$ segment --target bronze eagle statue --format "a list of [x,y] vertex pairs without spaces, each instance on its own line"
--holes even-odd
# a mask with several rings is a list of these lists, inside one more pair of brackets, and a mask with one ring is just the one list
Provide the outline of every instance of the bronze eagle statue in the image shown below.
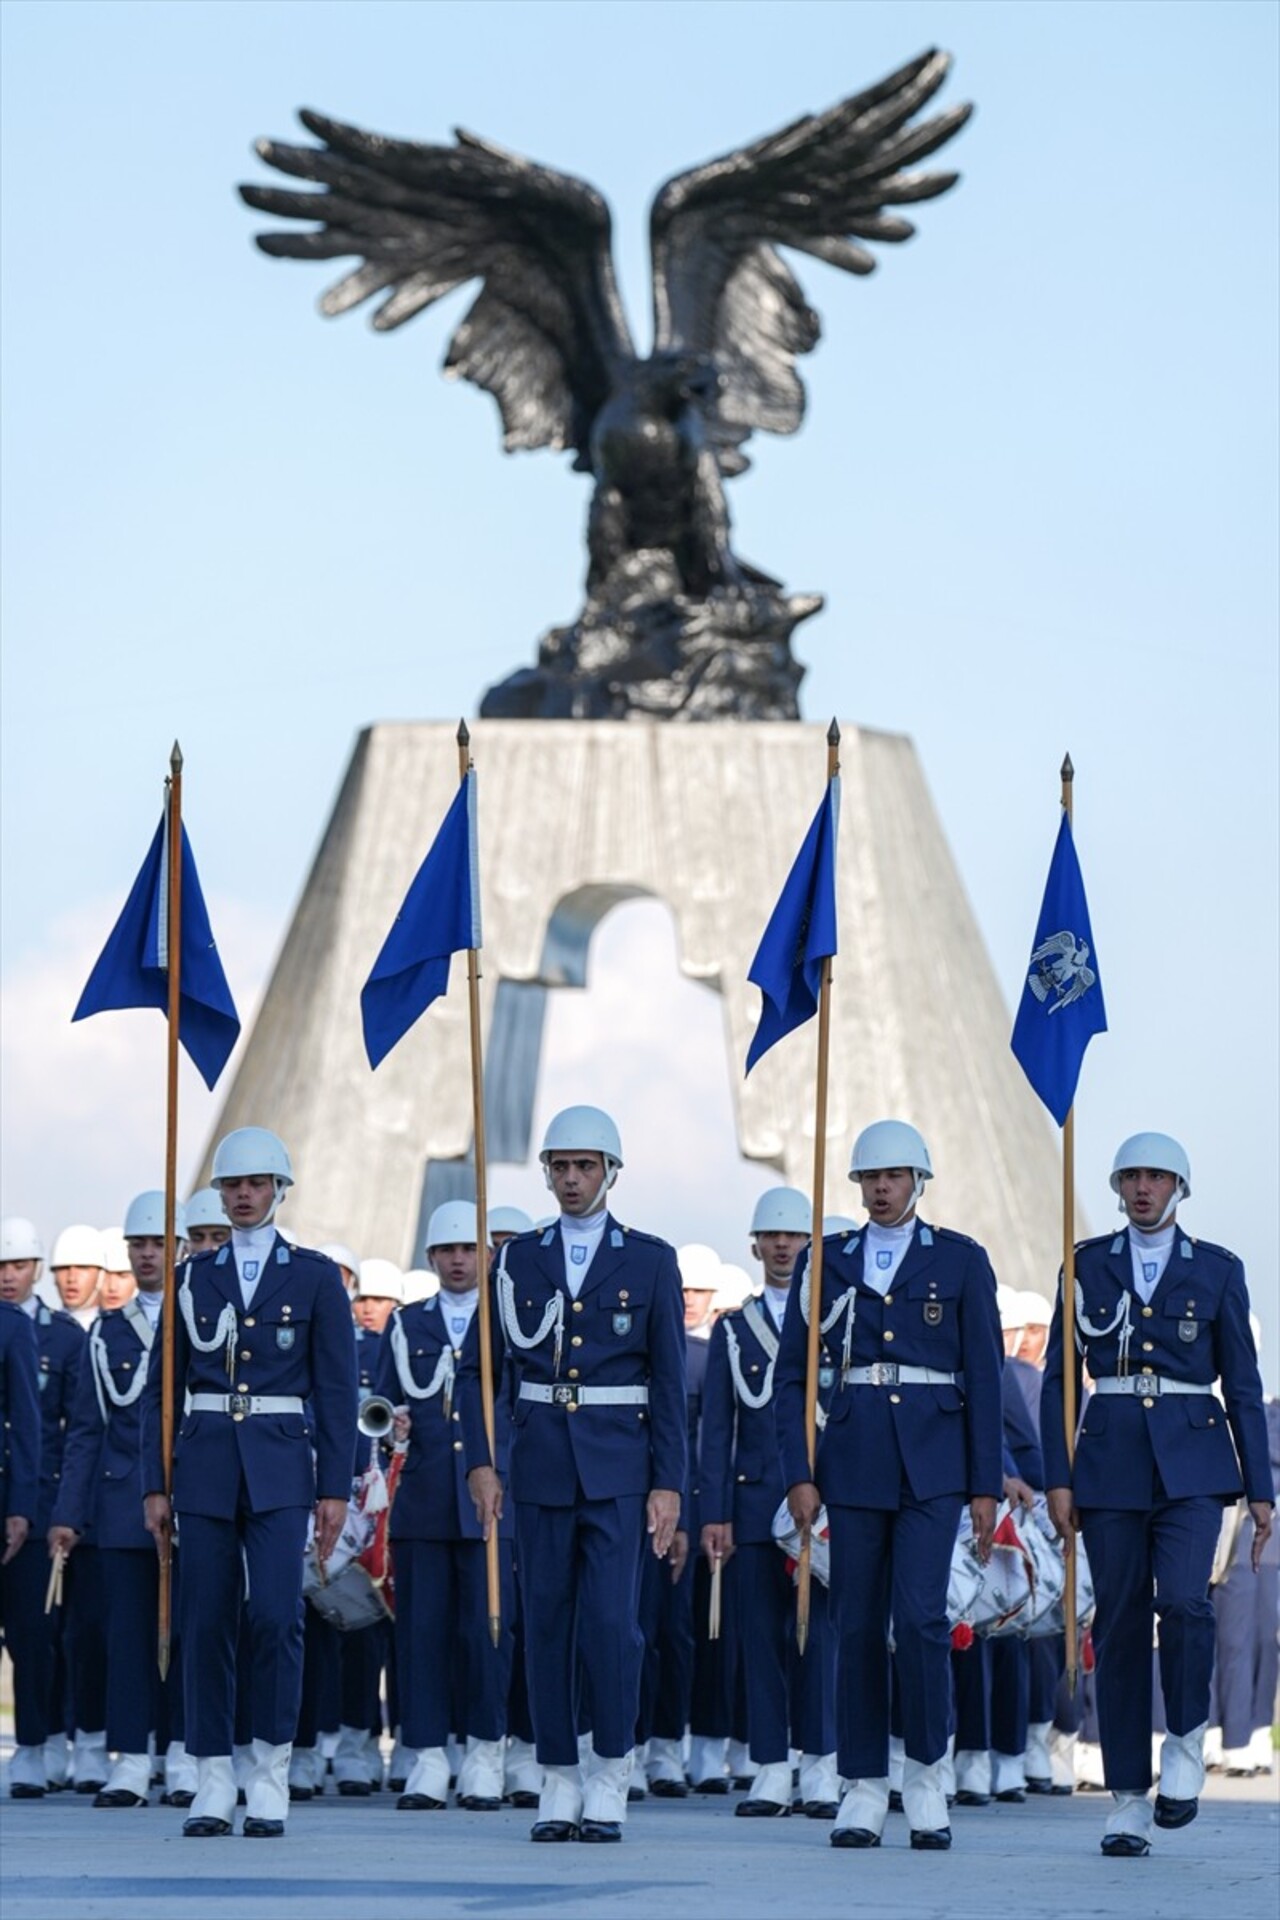
[[[299,116],[319,147],[259,140],[256,150],[267,164],[320,190],[244,184],[241,197],[256,210],[312,226],[258,234],[257,245],[271,255],[312,261],[354,255],[359,263],[322,294],[320,309],[333,317],[375,298],[374,329],[396,329],[461,285],[479,280],[481,289],[450,340],[443,370],[491,392],[501,413],[505,449],[568,449],[596,481],[589,516],[588,612],[616,576],[633,590],[637,557],[661,555],[665,572],[648,597],[688,600],[779,585],[733,555],[723,480],[746,469],[745,444],[755,430],[790,435],[803,420],[805,395],[796,364],[819,340],[820,322],[778,249],[791,248],[858,275],[876,267],[867,243],[901,243],[915,230],[896,208],[943,195],[959,175],[915,170],[914,164],[943,146],[970,117],[967,103],[918,118],[946,79],[951,57],[931,49],[871,87],[750,145],[672,178],[657,194],[650,213],[654,346],[648,358],[636,354],[614,274],[609,206],[591,186],[459,129],[453,146],[425,144],[369,133],[305,109]],[[821,603],[791,601],[791,625]]]

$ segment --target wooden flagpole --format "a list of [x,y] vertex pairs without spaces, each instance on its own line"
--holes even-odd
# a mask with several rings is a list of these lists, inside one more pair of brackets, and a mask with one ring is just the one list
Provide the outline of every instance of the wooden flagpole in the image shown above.
[[[817,1400],[823,1270],[822,1216],[824,1211],[830,1023],[831,956],[823,958],[818,1005],[818,1050],[815,1101],[814,1169],[812,1191],[812,1232],[809,1268],[810,1294],[805,1397],[805,1430],[810,1476],[816,1472]],[[797,1605],[796,1630],[798,1650],[803,1654],[807,1645],[810,1618],[812,1541],[810,1526],[804,1527],[797,1570]],[[827,779],[829,784],[839,775],[840,730],[834,717],[828,731]]]
[[[1077,1417],[1074,1222],[1074,1102],[1065,1118],[1062,1131],[1063,1212],[1062,1309],[1063,1401],[1066,1454],[1069,1468],[1074,1469]],[[1065,1669],[1069,1690],[1074,1693],[1078,1677],[1077,1564],[1073,1541],[1066,1556],[1065,1617]],[[1069,823],[1073,820],[1073,765],[1068,752],[1061,766],[1061,803]]]
[[[486,1145],[482,1045],[479,992],[479,957],[477,948],[469,947],[467,952],[477,1230],[477,1306],[482,1414],[491,1460],[497,1469],[494,1384],[492,1365],[492,1313],[488,1255]],[[499,1536],[497,1523],[491,1525],[486,1548],[488,1621],[492,1645],[498,1647],[501,1631]],[[457,731],[460,776],[464,781],[473,769],[469,731],[463,719]]]
[[[161,1316],[161,1442],[165,1496],[172,1496],[172,1482],[175,1349],[174,1345],[176,1237],[178,1094],[178,1058],[180,1021],[182,925],[182,753],[175,740],[170,761],[171,773],[166,785],[166,962],[168,993],[163,1309]],[[167,1675],[170,1660],[172,1621],[172,1534],[165,1537],[159,1564],[157,1659],[162,1681]]]

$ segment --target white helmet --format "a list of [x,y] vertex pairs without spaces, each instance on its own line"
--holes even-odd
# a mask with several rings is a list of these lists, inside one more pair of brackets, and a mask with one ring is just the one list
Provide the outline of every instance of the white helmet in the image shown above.
[[997,1307],[1002,1331],[1019,1331],[1026,1325],[1025,1296],[1021,1291],[998,1282],[996,1291]]
[[553,1117],[546,1130],[539,1158],[543,1166],[548,1187],[552,1185],[549,1164],[550,1155],[561,1152],[597,1152],[604,1158],[606,1173],[604,1189],[610,1188],[624,1163],[618,1129],[608,1114],[592,1106],[578,1105],[564,1109]]
[[[148,1190],[135,1197],[127,1209],[123,1229],[124,1240],[137,1237],[165,1237],[165,1193],[161,1190]],[[175,1236],[178,1241],[185,1240],[187,1223],[184,1208],[180,1202],[175,1202]]]
[[[102,1257],[101,1264],[105,1274],[132,1273],[124,1232],[117,1228],[102,1229],[101,1238]],[[158,1231],[163,1232],[163,1223]]]
[[360,1260],[353,1250],[341,1243],[326,1243],[317,1250],[354,1277],[359,1272]]
[[488,1208],[487,1218],[488,1232],[491,1239],[495,1233],[520,1234],[533,1230],[533,1222],[530,1216],[518,1207],[503,1205]]
[[440,1282],[435,1272],[419,1269],[406,1270],[402,1277],[403,1304],[407,1306],[418,1303],[437,1294],[440,1289]]
[[677,1257],[684,1291],[716,1292],[720,1284],[722,1265],[719,1257],[711,1247],[701,1243],[690,1243],[678,1248]]
[[830,1214],[823,1217],[822,1228],[824,1237],[849,1234],[858,1231],[857,1221],[848,1216],[837,1214]]
[[754,1289],[753,1281],[743,1268],[727,1263],[721,1266],[715,1306],[718,1312],[736,1309],[752,1296]]
[[1042,1295],[1033,1290],[1021,1290],[1018,1294],[1022,1315],[1021,1324],[1025,1327],[1050,1327],[1052,1320],[1052,1311],[1049,1304]]
[[863,1173],[899,1167],[911,1169],[921,1179],[933,1178],[933,1173],[928,1148],[923,1138],[916,1128],[902,1121],[884,1120],[864,1128],[855,1141],[852,1152],[849,1173],[851,1180]]
[[1189,1198],[1191,1193],[1189,1160],[1184,1148],[1170,1136],[1155,1132],[1143,1132],[1131,1136],[1122,1142],[1116,1153],[1110,1178],[1111,1189],[1119,1195],[1121,1174],[1129,1169],[1146,1168],[1166,1172],[1175,1176],[1181,1198]]
[[293,1184],[293,1174],[287,1149],[277,1135],[262,1127],[249,1126],[233,1130],[219,1142],[215,1151],[211,1179],[215,1188],[222,1180],[253,1175],[269,1175],[276,1180],[278,1193]]
[[477,1210],[474,1202],[456,1200],[441,1204],[434,1209],[429,1219],[425,1241],[425,1249],[428,1254],[436,1247],[450,1245],[477,1245]]
[[58,1235],[49,1264],[52,1269],[68,1267],[101,1268],[103,1264],[102,1236],[98,1230],[86,1225],[75,1225],[64,1228]]
[[797,1189],[783,1186],[766,1190],[758,1199],[751,1219],[750,1230],[751,1234],[775,1232],[795,1233],[809,1235],[812,1229],[812,1206],[807,1196]]
[[185,1208],[186,1226],[190,1228],[229,1227],[230,1223],[225,1212],[220,1193],[212,1186],[199,1189],[192,1195]]
[[375,1257],[361,1261],[355,1292],[355,1299],[378,1299],[391,1300],[399,1304],[403,1299],[403,1287],[401,1270],[391,1261]]
[[35,1260],[42,1261],[44,1257],[44,1249],[36,1228],[30,1220],[19,1216],[9,1216],[0,1221],[0,1262]]

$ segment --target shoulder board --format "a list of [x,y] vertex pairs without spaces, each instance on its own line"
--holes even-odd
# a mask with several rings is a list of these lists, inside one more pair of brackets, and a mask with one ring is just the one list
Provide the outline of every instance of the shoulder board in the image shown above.
[[1187,1234],[1182,1236],[1194,1247],[1197,1254],[1207,1254],[1231,1263],[1237,1263],[1240,1257],[1231,1250],[1220,1245]]
[[626,1238],[635,1241],[665,1247],[669,1244],[660,1236],[627,1226],[622,1226],[621,1231]]
[[[977,1247],[982,1251],[981,1244],[972,1237],[957,1230],[932,1225],[928,1223],[935,1240],[940,1240],[972,1247]],[[920,1222],[922,1227],[927,1223]]]
[[[1077,1252],[1096,1247],[1110,1247],[1116,1236],[1116,1229],[1101,1234],[1092,1236],[1075,1242],[1075,1248]],[[1123,1232],[1127,1230],[1123,1226],[1118,1230]]]
[[737,1317],[741,1317],[745,1303],[741,1305],[727,1308],[717,1314],[715,1325],[717,1325],[724,1321]]

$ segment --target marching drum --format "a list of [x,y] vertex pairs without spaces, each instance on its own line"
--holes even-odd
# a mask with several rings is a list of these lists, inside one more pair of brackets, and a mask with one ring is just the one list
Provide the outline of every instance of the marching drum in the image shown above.
[[348,1506],[347,1520],[322,1575],[316,1559],[313,1533],[309,1538],[304,1559],[303,1596],[327,1622],[341,1631],[352,1631],[394,1616],[394,1577],[389,1537],[390,1512],[404,1459],[403,1451],[396,1451],[386,1476],[376,1464],[362,1477]]

